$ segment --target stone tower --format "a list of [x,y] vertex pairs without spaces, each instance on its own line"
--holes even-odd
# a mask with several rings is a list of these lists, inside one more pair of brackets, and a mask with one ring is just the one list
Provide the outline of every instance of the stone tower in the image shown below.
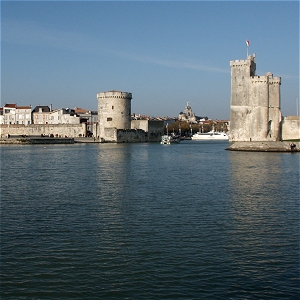
[[99,138],[105,139],[105,129],[109,128],[122,129],[131,129],[131,104],[132,94],[127,92],[123,92],[114,90],[113,91],[103,92],[97,94],[98,104],[98,122]]
[[230,128],[229,141],[277,141],[281,139],[281,125],[280,96],[281,77],[275,77],[269,72],[264,76],[256,76],[256,67],[255,56],[250,55],[246,60],[240,60],[230,61],[231,73],[231,95],[230,118]]

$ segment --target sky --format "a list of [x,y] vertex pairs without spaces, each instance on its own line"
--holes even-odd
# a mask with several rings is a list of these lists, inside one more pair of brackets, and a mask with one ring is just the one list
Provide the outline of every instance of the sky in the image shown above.
[[54,108],[79,107],[90,110],[97,110],[97,93],[115,90],[132,93],[131,109],[132,113],[144,115],[177,117],[180,112],[184,110],[188,102],[197,116],[223,120],[230,118],[230,60],[245,60],[247,56],[246,40],[250,40],[249,54],[256,53],[256,74],[262,76],[268,72],[281,77],[281,109],[283,116],[296,115],[299,98],[299,1],[1,1],[1,107],[6,103],[17,103],[17,105],[50,105]]

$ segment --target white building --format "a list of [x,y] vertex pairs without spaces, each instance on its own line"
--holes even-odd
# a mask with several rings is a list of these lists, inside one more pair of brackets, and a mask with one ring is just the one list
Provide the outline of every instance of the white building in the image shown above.
[[31,124],[31,106],[17,106],[17,104],[5,104],[3,107],[1,119],[0,118],[1,124],[20,124],[27,125]]
[[49,124],[80,124],[80,117],[76,114],[74,109],[64,108],[60,108],[62,109],[56,109],[50,112],[50,117]]

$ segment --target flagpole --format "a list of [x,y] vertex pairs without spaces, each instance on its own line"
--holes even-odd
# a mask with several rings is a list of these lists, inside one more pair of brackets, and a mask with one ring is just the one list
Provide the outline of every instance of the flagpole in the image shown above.
[[248,59],[248,48],[250,45],[250,41],[248,40],[246,40],[247,53],[246,54]]

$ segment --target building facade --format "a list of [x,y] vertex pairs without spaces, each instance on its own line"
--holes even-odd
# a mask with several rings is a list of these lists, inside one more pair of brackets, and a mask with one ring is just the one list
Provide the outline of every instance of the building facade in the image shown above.
[[249,55],[246,60],[240,60],[230,61],[231,73],[231,91],[230,114],[230,126],[229,141],[277,141],[281,139],[281,123],[282,117],[280,109],[280,93],[281,77],[275,77],[269,72],[262,76],[256,76],[256,66],[255,55]]
[[49,107],[47,106],[37,106],[33,109],[32,114],[32,123],[35,124],[48,124],[50,119],[50,114],[51,112]]
[[77,107],[75,107],[75,112],[80,118],[80,122],[82,123],[86,123],[87,127],[87,131],[90,133],[93,133],[94,136],[97,136],[97,132],[98,116],[98,111],[93,111],[84,109]]
[[31,124],[31,106],[19,106],[16,104],[7,104],[5,103],[2,109],[1,125],[2,124],[20,124],[27,125]]
[[62,108],[60,109],[56,109],[50,112],[50,117],[49,124],[80,124],[80,117],[77,115],[76,114],[74,109],[66,108]]

